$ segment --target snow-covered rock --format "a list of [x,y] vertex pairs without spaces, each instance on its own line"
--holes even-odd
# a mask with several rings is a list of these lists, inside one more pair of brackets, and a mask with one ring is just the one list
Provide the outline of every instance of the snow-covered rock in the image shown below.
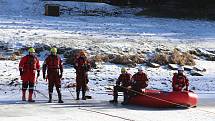
[[168,67],[173,70],[177,70],[179,67],[179,65],[175,64],[168,64]]
[[192,76],[202,76],[204,75],[200,72],[193,70],[191,70],[190,73]]
[[183,66],[184,70],[189,71],[193,70],[193,67],[191,66]]
[[160,64],[149,62],[146,64],[150,67],[155,68],[159,68],[160,66]]

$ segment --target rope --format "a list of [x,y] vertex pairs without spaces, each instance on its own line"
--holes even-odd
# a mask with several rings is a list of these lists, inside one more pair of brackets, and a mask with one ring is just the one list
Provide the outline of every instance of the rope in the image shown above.
[[[33,91],[34,95],[35,99],[36,97],[36,93],[35,92],[37,91]],[[34,90],[38,90],[36,88],[36,84],[34,87]]]
[[196,109],[204,112],[210,113],[215,115],[215,112],[210,111],[202,109]]
[[[47,99],[48,99],[50,98],[43,93],[38,90],[37,89],[35,84],[34,89],[33,87],[34,91],[34,95],[36,99],[36,93],[35,92],[39,93],[41,95]],[[19,81],[15,81],[17,82],[16,86],[17,84],[20,92],[23,88],[22,87],[22,85]],[[33,88],[24,88],[25,89],[31,89]]]
[[45,95],[45,94],[38,90],[33,90],[38,93],[47,99],[49,99],[49,97]]
[[[129,121],[136,121],[134,120],[133,120],[126,118],[114,115],[110,114],[97,111],[95,111],[91,109],[82,108],[81,105],[78,105],[78,109],[81,110],[95,113],[104,115],[117,118]],[[78,100],[75,99],[75,96],[74,96],[69,88],[66,89],[70,92],[70,93],[73,98],[74,98],[76,103],[79,103]]]
[[78,108],[78,109],[90,112],[94,112],[95,113],[104,115],[117,118],[120,119],[122,119],[128,121],[136,121],[128,118],[126,118],[122,117],[110,114],[97,111],[93,110],[91,110],[83,108]]
[[[38,81],[38,76],[36,79],[36,82],[34,86],[34,90],[38,90],[36,89]],[[36,93],[35,92],[37,91],[33,91],[34,95],[35,99],[36,97]]]
[[75,99],[75,96],[72,94],[71,89],[70,91],[68,87],[67,89],[73,98]]

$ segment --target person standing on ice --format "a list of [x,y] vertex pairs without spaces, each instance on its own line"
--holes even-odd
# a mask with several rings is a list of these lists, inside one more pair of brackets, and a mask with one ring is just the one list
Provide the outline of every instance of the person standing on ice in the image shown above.
[[189,80],[187,78],[183,73],[184,72],[184,68],[183,67],[179,67],[181,68],[178,68],[178,73],[174,73],[174,75],[172,79],[172,83],[173,91],[181,91],[185,90],[188,91],[189,84]]
[[[26,101],[26,91],[28,88],[29,86],[29,92],[28,101],[30,102],[34,102],[36,101],[32,99],[33,91],[34,91],[34,87],[36,80],[40,75],[40,68],[39,59],[36,57],[34,48],[29,48],[28,53],[29,51],[29,54],[23,57],[20,62],[19,65],[19,69],[22,82],[22,101]],[[36,72],[37,70],[37,77],[35,76]]]
[[118,92],[123,92],[124,98],[124,102],[123,100],[122,104],[127,102],[128,98],[128,89],[127,89],[130,85],[131,87],[131,79],[132,75],[129,73],[127,71],[123,66],[121,69],[121,73],[116,82],[116,86],[114,86],[114,91],[113,89],[114,95],[114,99],[109,102],[112,103],[118,103]]
[[147,76],[143,71],[142,67],[140,67],[142,66],[138,67],[138,72],[132,76],[132,83],[131,90],[137,91],[138,92],[142,92],[142,89],[145,89],[148,85],[149,80],[148,80]]
[[57,55],[57,48],[51,48],[51,53],[45,60],[43,64],[43,78],[46,79],[46,69],[47,71],[48,87],[49,96],[49,100],[48,103],[52,103],[52,96],[54,85],[56,88],[56,90],[58,94],[58,103],[63,103],[61,91],[61,80],[63,73],[63,64],[61,59],[59,55]]
[[82,89],[82,100],[86,100],[85,94],[87,89],[87,83],[89,82],[88,78],[88,74],[87,73],[90,69],[90,62],[89,64],[88,60],[86,56],[86,53],[84,51],[80,51],[79,56],[75,61],[75,63],[74,67],[76,71],[76,96],[77,96],[76,100],[80,100],[79,99],[80,90]]

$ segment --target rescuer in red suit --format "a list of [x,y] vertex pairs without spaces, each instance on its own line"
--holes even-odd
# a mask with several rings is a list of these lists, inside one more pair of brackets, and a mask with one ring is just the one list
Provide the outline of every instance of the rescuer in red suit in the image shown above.
[[[32,99],[33,91],[34,91],[34,87],[36,80],[40,75],[40,68],[39,59],[36,57],[34,48],[31,48],[28,50],[29,54],[23,57],[20,62],[19,65],[19,69],[22,82],[22,100],[25,101],[26,101],[26,90],[29,89],[29,93],[28,100],[30,102],[34,102],[36,101]],[[37,73],[37,78],[36,75],[36,71]]]
[[182,90],[188,91],[189,84],[189,80],[187,78],[183,73],[184,71],[184,67],[183,69],[182,67],[178,69],[178,73],[174,73],[174,75],[172,79],[172,83],[173,91],[184,91]]

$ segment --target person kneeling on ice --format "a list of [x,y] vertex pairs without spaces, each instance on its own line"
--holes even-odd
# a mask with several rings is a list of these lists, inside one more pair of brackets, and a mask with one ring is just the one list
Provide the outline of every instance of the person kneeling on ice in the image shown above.
[[144,89],[148,86],[148,83],[149,81],[146,74],[144,73],[142,67],[138,67],[138,72],[132,76],[132,79],[131,92],[133,96],[137,94],[137,92],[140,92],[140,94],[143,90]]
[[76,100],[80,100],[79,99],[80,90],[82,89],[82,100],[86,100],[85,94],[87,89],[87,84],[89,81],[88,77],[88,73],[86,72],[90,71],[90,69],[91,67],[89,62],[86,56],[86,53],[84,51],[80,51],[79,56],[75,61],[75,63],[74,67],[76,71],[76,96],[77,96]]
[[46,79],[46,68],[47,70],[48,87],[49,95],[49,99],[48,103],[51,103],[52,101],[52,96],[54,85],[56,88],[56,90],[58,94],[58,103],[63,103],[62,99],[61,88],[61,80],[63,72],[63,64],[61,59],[59,55],[57,55],[57,48],[51,48],[51,53],[45,60],[43,66],[43,78]]
[[131,87],[131,77],[132,77],[130,73],[128,73],[126,69],[123,67],[122,69],[121,67],[121,72],[120,76],[119,76],[117,81],[116,82],[116,86],[114,86],[114,91],[113,89],[114,95],[114,99],[109,102],[112,103],[116,103],[118,102],[117,98],[118,100],[118,92],[123,92],[124,97],[124,101],[121,103],[126,103],[128,99],[128,89],[127,89],[130,85]]
[[[35,56],[35,52],[34,48],[31,48],[28,50],[29,54],[23,57],[20,62],[19,65],[19,69],[22,82],[23,80],[22,85],[22,101],[26,101],[26,91],[29,86],[29,92],[28,101],[30,102],[34,102],[36,101],[32,99],[33,91],[34,91],[34,87],[36,80],[40,75],[40,68],[39,59]],[[35,77],[36,72],[37,70],[37,77]]]
[[189,84],[189,80],[187,78],[183,73],[184,72],[184,68],[183,67],[179,67],[181,68],[178,68],[178,73],[174,73],[174,75],[172,79],[172,83],[173,91],[181,91],[185,90],[188,91]]

